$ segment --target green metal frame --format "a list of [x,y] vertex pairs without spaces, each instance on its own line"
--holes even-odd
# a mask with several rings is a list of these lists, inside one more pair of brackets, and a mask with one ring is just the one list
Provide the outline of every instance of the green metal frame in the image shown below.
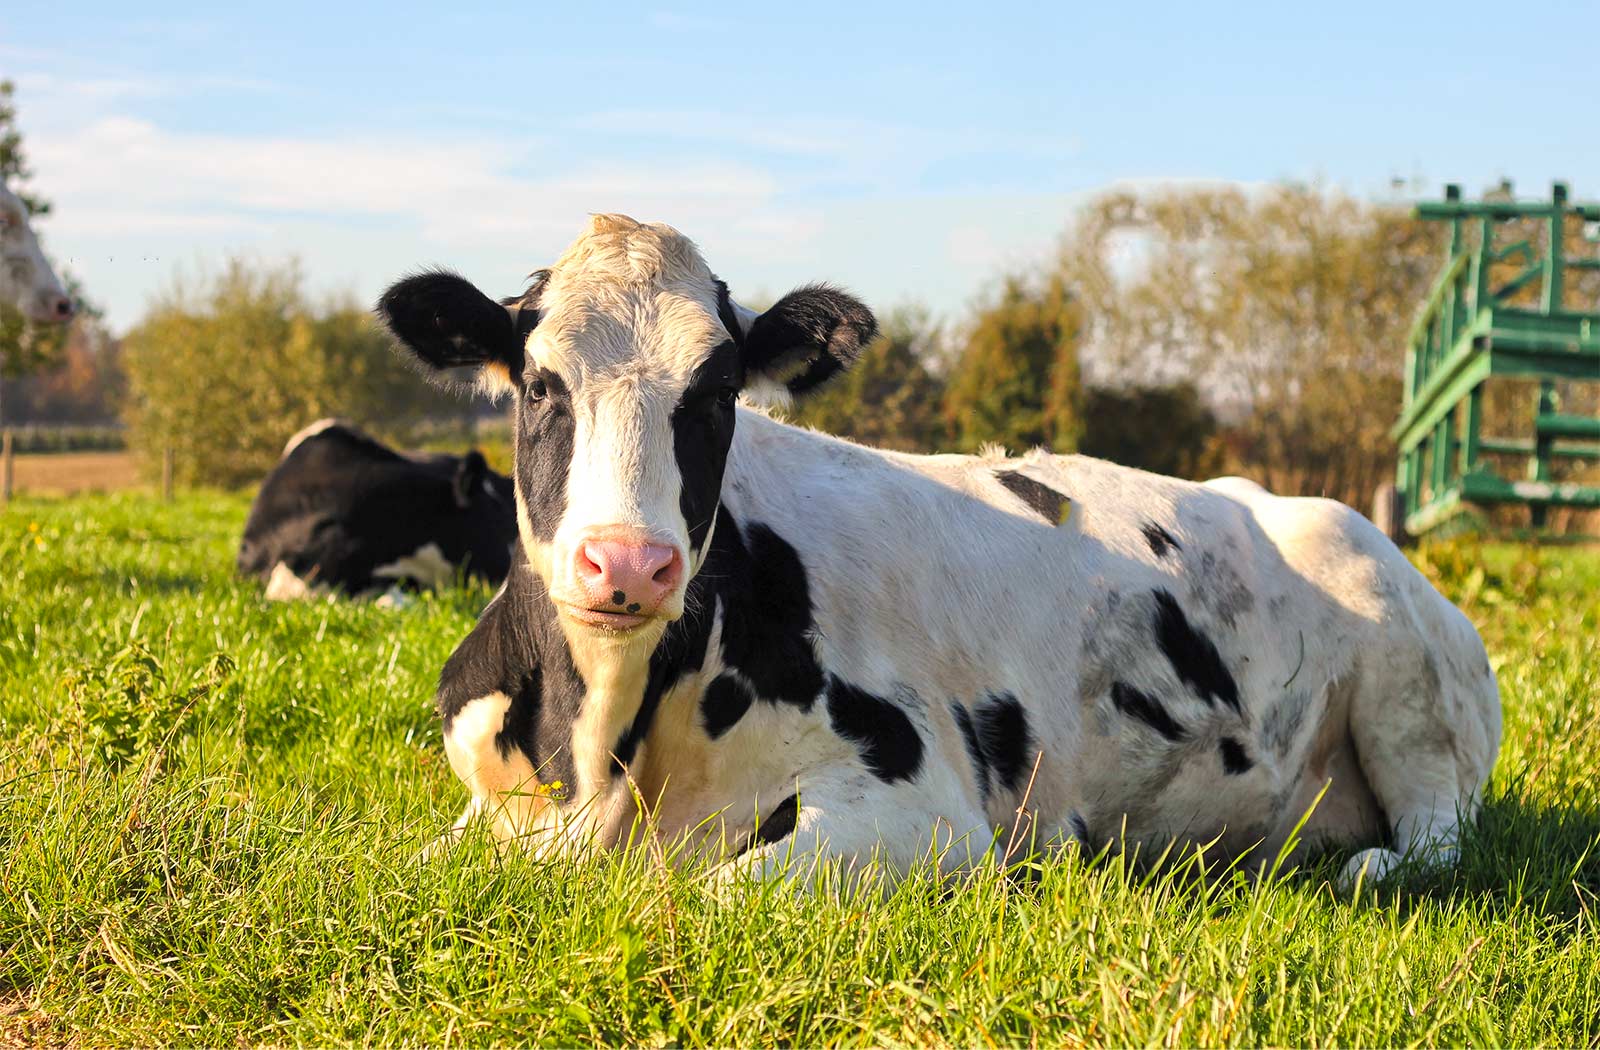
[[[1534,527],[1542,527],[1549,505],[1600,507],[1600,486],[1552,482],[1551,457],[1600,458],[1600,419],[1564,414],[1556,410],[1555,379],[1600,382],[1600,302],[1591,310],[1568,310],[1564,298],[1566,273],[1576,270],[1600,270],[1600,258],[1567,258],[1563,246],[1564,223],[1570,218],[1600,223],[1600,204],[1570,204],[1565,184],[1556,183],[1550,202],[1462,201],[1459,186],[1447,186],[1445,201],[1418,204],[1417,217],[1450,223],[1445,263],[1410,331],[1405,366],[1403,412],[1390,434],[1398,443],[1397,483],[1407,531],[1417,536],[1439,525],[1472,503],[1522,503],[1529,506]],[[1532,441],[1485,437],[1481,432],[1484,388],[1493,376],[1540,380]],[[1540,258],[1527,240],[1496,246],[1497,225],[1510,219],[1543,219],[1547,242]],[[1527,456],[1527,476],[1517,481],[1500,477],[1480,458],[1485,452]],[[1540,289],[1538,307],[1512,306],[1509,300],[1538,281]],[[1521,271],[1497,287],[1491,286],[1494,265],[1517,264]],[[1463,224],[1471,219],[1479,226],[1477,244],[1464,248]]]

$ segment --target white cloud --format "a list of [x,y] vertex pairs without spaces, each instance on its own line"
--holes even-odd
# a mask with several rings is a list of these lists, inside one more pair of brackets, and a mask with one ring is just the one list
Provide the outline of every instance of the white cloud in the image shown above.
[[[52,72],[24,76],[29,151],[39,185],[57,205],[42,229],[48,249],[67,264],[120,329],[134,322],[176,264],[210,265],[229,255],[301,258],[316,288],[340,287],[367,299],[392,277],[420,263],[454,264],[495,291],[510,291],[525,272],[552,260],[594,211],[617,211],[670,222],[701,242],[713,264],[748,295],[778,293],[806,279],[837,279],[870,296],[920,297],[945,310],[958,307],[996,266],[1034,259],[1059,234],[1067,195],[907,193],[927,164],[991,150],[1037,150],[1037,144],[992,141],[980,130],[963,137],[847,120],[794,119],[750,127],[732,127],[724,116],[690,111],[614,111],[572,118],[542,139],[482,133],[316,136],[181,131],[139,114],[149,100],[200,90],[277,91],[276,85],[114,75],[77,79]],[[611,135],[619,142],[588,149],[593,139]]]
[[[572,170],[547,170],[520,145],[486,138],[269,138],[172,132],[144,119],[105,115],[71,129],[29,137],[36,178],[57,205],[44,230],[52,252],[66,258],[95,296],[106,298],[116,325],[130,324],[150,290],[151,266],[128,267],[128,259],[177,258],[260,250],[304,255],[314,275],[322,258],[338,259],[351,271],[389,275],[429,255],[448,260],[490,257],[510,261],[509,276],[546,262],[575,234],[590,211],[623,211],[645,218],[666,218],[690,232],[714,226],[753,246],[804,238],[815,224],[774,202],[782,189],[778,177],[754,165],[711,158],[661,161],[648,166],[591,163]],[[412,257],[397,260],[377,252],[362,266],[360,240],[394,242],[398,236],[412,244]]]

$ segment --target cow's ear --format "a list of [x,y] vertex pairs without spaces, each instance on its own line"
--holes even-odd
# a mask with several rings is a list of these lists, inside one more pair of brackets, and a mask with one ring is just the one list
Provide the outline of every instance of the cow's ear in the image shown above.
[[376,311],[406,353],[436,379],[448,383],[466,376],[489,392],[512,390],[522,373],[525,335],[530,326],[519,314],[519,306],[496,303],[459,274],[435,270],[406,278],[392,285],[379,300]]
[[472,504],[473,494],[483,483],[489,473],[488,465],[481,453],[474,449],[465,454],[458,465],[453,481],[453,494],[457,508],[465,510]]
[[802,396],[850,366],[876,333],[876,321],[871,311],[855,297],[825,285],[809,285],[791,292],[749,322],[743,338],[743,354],[748,390],[756,394],[777,395],[778,400]]

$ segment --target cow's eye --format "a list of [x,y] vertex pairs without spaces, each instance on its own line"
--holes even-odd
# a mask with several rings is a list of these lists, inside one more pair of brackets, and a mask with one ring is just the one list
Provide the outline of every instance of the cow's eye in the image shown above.
[[527,392],[529,399],[536,402],[544,400],[548,393],[547,383],[540,377],[536,376],[529,380],[527,387]]
[[732,407],[736,402],[738,395],[737,389],[730,387],[726,387],[721,389],[717,392],[716,399],[717,404],[723,407]]

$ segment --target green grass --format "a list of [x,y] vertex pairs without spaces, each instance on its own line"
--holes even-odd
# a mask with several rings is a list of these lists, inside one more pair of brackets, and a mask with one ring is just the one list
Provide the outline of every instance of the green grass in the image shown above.
[[888,895],[803,897],[766,885],[715,896],[695,873],[667,870],[648,851],[568,863],[501,858],[477,840],[426,866],[414,854],[465,802],[444,758],[430,703],[435,674],[488,595],[480,590],[447,591],[400,612],[349,603],[270,605],[230,573],[243,500],[196,493],[169,507],[137,495],[16,503],[0,520],[0,1046],[74,1040],[91,1044],[391,1042],[709,1044],[1047,1043],[1192,1044],[1600,1043],[1600,699],[1600,552],[1450,545],[1419,554],[1425,569],[1482,627],[1500,675],[1506,710],[1505,744],[1480,829],[1467,840],[1460,870],[1348,900],[1326,883],[1339,858],[1263,884],[1146,875],[1069,854],[1046,862],[1032,881],[984,874],[941,886],[924,874]]

